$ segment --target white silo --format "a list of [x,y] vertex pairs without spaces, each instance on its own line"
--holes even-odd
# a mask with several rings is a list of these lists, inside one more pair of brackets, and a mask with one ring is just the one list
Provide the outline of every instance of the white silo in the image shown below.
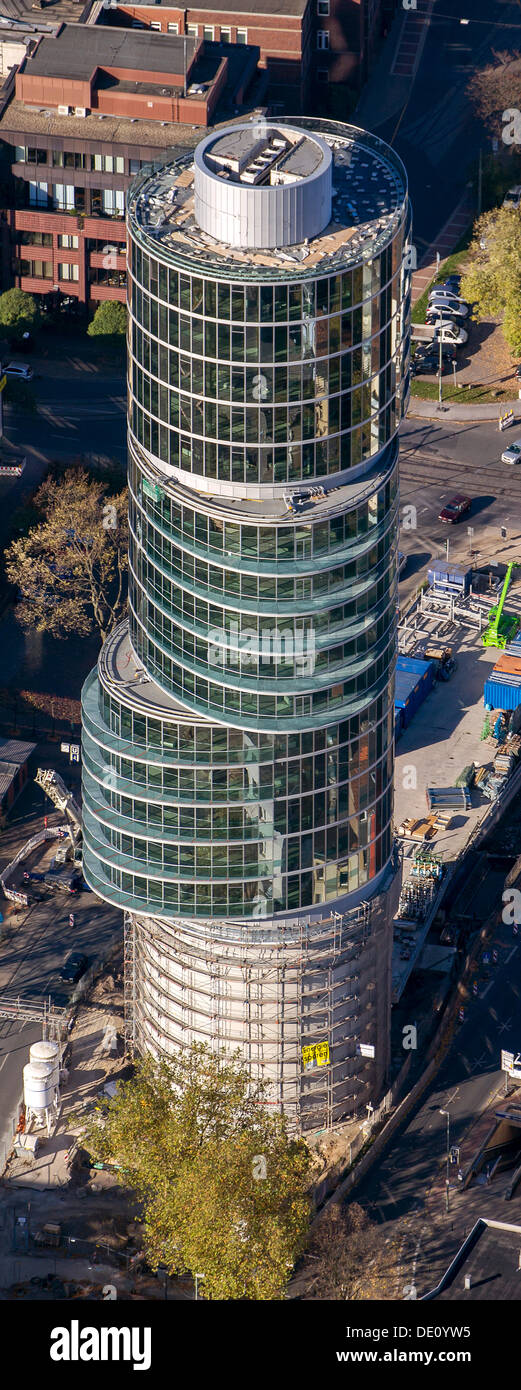
[[60,1058],[60,1051],[59,1044],[53,1040],[43,1040],[33,1043],[30,1048],[29,1059],[30,1064],[35,1063],[43,1063],[52,1064],[53,1069],[52,1074],[54,1083],[58,1088],[59,1082]]
[[51,1111],[56,1108],[58,1097],[58,1090],[55,1078],[56,1070],[54,1060],[41,1061],[31,1061],[23,1067],[23,1078],[24,1098],[27,1120],[32,1116],[43,1122],[44,1117],[47,1123],[48,1133],[50,1133],[51,1119]]

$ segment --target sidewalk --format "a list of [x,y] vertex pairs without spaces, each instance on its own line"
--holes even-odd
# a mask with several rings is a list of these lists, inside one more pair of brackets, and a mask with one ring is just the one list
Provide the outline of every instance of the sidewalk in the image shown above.
[[414,306],[438,272],[436,252],[440,254],[440,263],[450,255],[475,216],[474,194],[472,188],[467,188],[450,217],[444,225],[435,240],[424,254],[419,268],[413,273],[411,301]]
[[480,422],[498,422],[500,416],[510,410],[514,410],[514,418],[511,428],[521,422],[521,403],[519,399],[509,402],[499,402],[484,404],[453,405],[443,403],[441,411],[436,400],[422,400],[411,396],[406,417],[423,418],[437,422],[443,421]]

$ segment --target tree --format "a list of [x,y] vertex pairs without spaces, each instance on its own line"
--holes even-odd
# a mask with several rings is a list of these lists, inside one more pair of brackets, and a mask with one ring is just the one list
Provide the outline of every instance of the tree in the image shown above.
[[17,331],[21,333],[34,327],[38,321],[39,315],[37,306],[33,296],[17,288],[13,288],[0,295],[0,326],[10,331]]
[[486,213],[476,221],[474,228],[474,236],[469,249],[469,266],[462,279],[461,293],[464,298],[475,304],[474,315],[478,318],[503,314],[503,332],[508,345],[515,356],[521,355],[521,218],[518,211],[506,206]]
[[90,478],[84,469],[69,469],[60,480],[47,478],[36,493],[33,504],[42,518],[25,536],[13,541],[6,552],[6,571],[9,581],[17,586],[20,596],[15,615],[25,629],[48,633],[57,638],[65,638],[71,634],[88,635],[97,629],[103,642],[124,613],[128,539],[126,490],[108,498],[106,484]]
[[193,1044],[190,1050],[170,1061],[156,1062],[148,1057],[138,1063],[133,1080],[119,1084],[115,1099],[102,1103],[100,1115],[89,1122],[82,1141],[94,1156],[118,1163],[120,1180],[133,1189],[144,1205],[146,1255],[153,1267],[164,1264],[171,1273],[204,1273],[203,1297],[210,1299],[281,1299],[295,1260],[302,1253],[308,1228],[310,1203],[307,1191],[311,1158],[305,1142],[288,1138],[284,1118],[267,1112],[265,1085],[253,1082],[236,1055],[231,1057],[223,1051],[214,1053],[205,1045]]
[[504,130],[507,138],[503,143],[504,150],[510,145],[515,146],[519,144],[519,140],[510,140],[510,123],[507,114],[519,109],[521,105],[521,53],[502,51],[494,54],[495,62],[474,71],[467,88],[467,92],[476,114],[493,136],[501,140]]
[[100,303],[95,312],[94,316],[87,329],[88,335],[93,336],[116,337],[126,334],[127,315],[125,306],[118,301],[107,300]]
[[389,1238],[384,1239],[380,1230],[358,1203],[351,1203],[346,1207],[331,1205],[317,1218],[303,1275],[308,1287],[308,1297],[319,1300],[341,1300],[352,1301],[390,1299],[395,1298],[393,1268],[390,1261]]

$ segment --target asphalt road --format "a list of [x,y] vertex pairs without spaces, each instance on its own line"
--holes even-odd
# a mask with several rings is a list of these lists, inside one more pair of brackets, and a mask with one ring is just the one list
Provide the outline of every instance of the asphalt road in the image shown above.
[[[375,89],[373,130],[392,143],[407,168],[413,209],[413,239],[421,253],[431,244],[461,198],[465,183],[476,164],[480,147],[489,152],[491,143],[476,120],[465,89],[473,72],[493,60],[494,52],[521,48],[521,9],[517,3],[503,0],[435,0],[424,49],[414,83],[410,87],[401,109],[390,118],[379,122],[380,95]],[[365,98],[364,111],[371,110]],[[460,23],[467,17],[469,24]]]
[[[521,941],[513,936],[513,928],[501,924],[493,938],[500,954],[497,966],[488,968],[489,979],[483,969],[477,975],[479,994],[465,1005],[466,1022],[456,1029],[452,1044],[435,1079],[417,1110],[394,1140],[383,1158],[357,1190],[356,1199],[367,1206],[374,1218],[385,1226],[399,1225],[407,1214],[416,1213],[409,1258],[417,1260],[421,1244],[427,1247],[433,1235],[428,1224],[422,1227],[422,1214],[426,1192],[443,1167],[446,1150],[447,1122],[440,1109],[449,1110],[450,1144],[457,1146],[470,1123],[485,1105],[494,1087],[500,1080],[500,1055],[502,1049],[517,1051],[521,1044],[519,1013],[521,990]],[[447,1222],[444,1240],[436,1251],[442,1269],[449,1261],[453,1246],[459,1245],[459,1237],[453,1235]],[[428,1258],[424,1269],[427,1283],[436,1281]],[[412,1269],[405,1282],[415,1282]],[[426,1292],[426,1285],[419,1288],[419,1294]]]
[[[401,429],[401,514],[400,548],[409,558],[400,582],[400,598],[402,603],[416,587],[432,558],[445,557],[447,538],[449,542],[449,555],[457,562],[468,563],[472,554],[478,566],[496,562],[505,564],[520,555],[521,529],[521,469],[500,462],[500,451],[521,432],[521,427],[500,434],[494,424],[441,424],[409,419]],[[467,495],[472,501],[471,512],[455,525],[439,522],[439,512],[450,498],[458,493]],[[506,540],[500,536],[502,526],[507,530]],[[469,538],[468,527],[472,527],[473,535]]]

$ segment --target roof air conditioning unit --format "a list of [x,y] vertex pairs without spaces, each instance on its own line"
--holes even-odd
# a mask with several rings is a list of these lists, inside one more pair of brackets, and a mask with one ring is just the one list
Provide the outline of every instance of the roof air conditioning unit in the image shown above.
[[87,108],[78,106],[74,108],[74,112],[76,117],[82,117],[82,118],[87,116],[88,112]]
[[63,116],[67,116],[71,114],[71,107],[67,105],[58,105],[57,112],[58,110],[58,115]]

